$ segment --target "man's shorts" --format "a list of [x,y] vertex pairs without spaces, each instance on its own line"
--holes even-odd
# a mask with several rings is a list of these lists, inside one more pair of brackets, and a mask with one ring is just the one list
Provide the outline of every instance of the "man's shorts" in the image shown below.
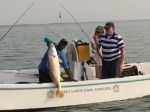
[[119,75],[119,58],[116,59],[112,61],[107,61],[103,60],[102,63],[102,79],[113,78],[120,76]]

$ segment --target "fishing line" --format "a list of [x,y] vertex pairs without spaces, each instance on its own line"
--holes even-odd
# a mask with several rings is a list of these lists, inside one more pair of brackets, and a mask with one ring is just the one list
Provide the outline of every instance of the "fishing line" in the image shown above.
[[32,8],[35,3],[34,1],[25,11],[17,20],[8,30],[0,39],[0,41],[2,41],[6,35],[10,32],[13,27],[23,18],[28,11]]
[[[70,11],[66,9],[63,5],[59,3],[60,6],[72,17],[75,22],[80,28],[81,30],[85,35],[91,44],[94,45],[92,41],[91,41],[89,37],[85,31],[82,26],[77,20],[70,12]],[[96,50],[96,51],[102,60],[102,57],[100,53]]]
[[52,33],[56,36],[61,39],[63,39],[63,37],[59,35],[59,34],[55,32],[51,29],[46,26],[43,27],[47,29],[47,32],[48,30],[51,34]]
[[80,27],[81,31],[82,32],[83,32],[91,44],[93,44],[89,37],[81,25],[77,20],[69,11],[69,10],[66,9],[63,5],[59,3],[60,6],[72,17],[76,24]]

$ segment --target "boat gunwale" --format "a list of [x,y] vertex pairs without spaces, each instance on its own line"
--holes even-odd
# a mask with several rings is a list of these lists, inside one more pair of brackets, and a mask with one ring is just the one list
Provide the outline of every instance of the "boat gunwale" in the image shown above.
[[[67,85],[62,85],[63,88],[78,87],[84,87],[91,86],[102,85],[115,84],[128,83],[132,83],[137,82],[146,81],[150,80],[150,77],[143,78],[139,79],[133,79],[127,80],[127,78],[129,78],[129,77],[126,78],[121,78],[126,80],[121,80],[117,81],[115,78],[116,81],[106,81],[111,79],[107,79],[105,80],[106,82],[103,81],[103,82],[95,82],[97,83],[90,82],[92,80],[88,81],[83,81],[84,83],[82,84],[78,84],[78,82],[72,82],[74,84],[71,84],[71,82],[65,82],[62,83]],[[53,83],[48,83],[50,84],[44,83],[43,84],[39,85],[41,84],[0,84],[0,91],[5,90],[32,90],[47,89],[52,89],[56,88]],[[43,87],[39,87],[39,86],[37,87],[20,87],[21,86],[25,86],[27,85],[31,85],[29,86],[33,85],[31,86],[37,85],[35,86],[40,85],[40,86],[44,85]],[[13,85],[14,87],[5,87],[4,85],[8,86]],[[101,81],[103,80],[94,80],[97,81]],[[87,83],[85,84],[85,82],[89,82],[87,85]],[[130,78],[133,77],[134,77],[136,76],[131,76]],[[19,85],[19,87],[17,87],[16,86],[17,85]],[[147,74],[146,76],[148,76]],[[111,80],[113,80],[112,78]],[[94,81],[93,79],[92,81]],[[48,86],[45,86],[46,85]],[[2,86],[4,87],[1,87]]]

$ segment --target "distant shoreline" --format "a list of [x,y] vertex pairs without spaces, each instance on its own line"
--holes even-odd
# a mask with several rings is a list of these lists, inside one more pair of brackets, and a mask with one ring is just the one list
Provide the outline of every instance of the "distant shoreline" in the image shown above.
[[[77,24],[74,22],[64,22],[62,23],[50,23],[36,24],[18,24],[15,26],[36,26],[45,25],[49,25],[62,24]],[[141,19],[137,20],[112,20],[110,21],[117,22],[122,22],[135,21],[150,21],[150,19]],[[92,21],[80,22],[78,22],[82,24],[89,23],[98,23],[98,22],[102,23],[107,21],[108,20],[104,21]],[[0,25],[0,27],[8,27],[12,25],[10,25]]]

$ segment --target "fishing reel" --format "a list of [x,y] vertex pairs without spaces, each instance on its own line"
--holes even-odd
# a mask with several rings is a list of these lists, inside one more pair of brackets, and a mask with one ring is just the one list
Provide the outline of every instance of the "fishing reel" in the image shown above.
[[92,56],[91,58],[90,56],[90,59],[86,61],[87,64],[94,67],[97,63]]

